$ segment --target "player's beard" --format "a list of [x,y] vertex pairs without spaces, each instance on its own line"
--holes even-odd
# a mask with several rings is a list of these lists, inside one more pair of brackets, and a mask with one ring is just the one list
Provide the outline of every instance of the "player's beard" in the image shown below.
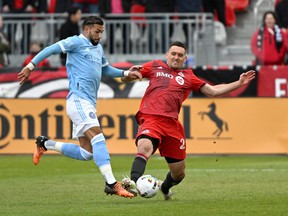
[[89,39],[93,46],[97,46],[100,40],[94,40],[91,34],[91,32],[89,35]]

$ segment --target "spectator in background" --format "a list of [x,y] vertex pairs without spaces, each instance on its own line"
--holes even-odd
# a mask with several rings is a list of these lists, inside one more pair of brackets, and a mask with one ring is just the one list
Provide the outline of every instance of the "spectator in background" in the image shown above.
[[[68,9],[68,16],[66,22],[61,25],[59,32],[59,39],[61,40],[66,38],[70,36],[79,35],[80,33],[79,23],[81,19],[81,10],[79,7],[73,6]],[[66,65],[66,54],[61,53],[60,56],[61,63],[63,66]]]
[[[42,46],[37,42],[31,42],[30,47],[30,55],[26,58],[22,64],[23,68],[24,67],[31,62],[32,59],[42,50]],[[37,66],[38,67],[44,67],[49,68],[50,66],[49,60],[48,59],[44,59],[44,60],[40,62]]]
[[[70,7],[71,7],[73,2],[71,1],[73,0],[50,0],[48,7],[48,12],[51,13],[60,13],[67,12]],[[41,1],[43,0],[39,0]]]
[[[153,13],[157,14],[162,13],[171,13],[175,12],[175,0],[165,0],[167,1],[159,0],[144,0],[143,3],[145,3],[146,11],[144,12],[149,13]],[[168,49],[169,44],[170,42],[169,40],[172,34],[173,29],[172,25],[161,24],[161,43],[157,44],[159,45],[157,46],[162,48],[157,50],[161,51],[159,52],[165,53]],[[157,19],[162,19],[164,18],[154,17],[150,17],[147,19],[154,20],[154,22],[148,25],[149,29],[149,51],[152,53],[158,52],[155,49],[156,44],[153,43],[157,29]],[[169,35],[166,34],[166,29],[168,28]]]
[[35,5],[36,13],[47,13],[48,11],[48,4],[47,0],[35,0]]
[[280,28],[284,28],[286,30],[288,27],[288,0],[283,0],[281,1],[275,5],[275,13],[278,20],[278,23]]
[[[113,14],[119,14],[120,16],[114,16],[110,19],[124,20],[128,19],[120,15],[125,13],[129,13],[132,5],[132,0],[99,0],[99,4],[100,16],[103,18],[109,19],[110,18],[105,15],[110,13]],[[106,25],[108,34],[108,43],[109,53],[113,54],[114,52],[115,54],[115,49],[116,45],[115,38],[116,33],[120,32],[122,40],[121,41],[121,45],[120,50],[124,53],[129,53],[130,49],[130,44],[129,46],[130,40],[129,36],[130,34],[130,30],[129,32],[128,27],[125,23],[123,24],[115,24]],[[116,31],[120,29],[120,31]]]
[[8,65],[9,63],[8,54],[10,50],[10,45],[9,40],[8,42],[6,35],[2,32],[3,22],[1,14],[0,16],[0,67],[3,67]]
[[288,30],[288,0],[282,0],[278,2],[276,0],[275,5],[275,12],[278,22],[280,28],[281,28],[285,35],[284,36],[284,42],[286,49],[286,57],[284,61],[286,65],[287,64],[288,64]]
[[215,11],[218,17],[218,19],[225,27],[226,25],[226,5],[225,0],[202,0],[202,3],[204,12],[215,14]]
[[[3,10],[2,8],[3,13],[19,14],[20,13],[32,13],[34,9],[35,4],[34,6],[35,1],[33,0],[3,0]],[[29,49],[31,30],[31,25],[29,24],[24,25],[24,24],[20,26],[22,26],[22,30],[23,34],[21,42],[21,53],[27,53]],[[8,30],[8,38],[10,42],[15,40],[16,30],[17,24],[11,24],[13,25],[8,25],[7,32]],[[20,19],[16,17],[12,17],[8,19],[16,20]],[[20,18],[21,20],[26,19],[24,18]],[[27,20],[31,19],[32,18],[27,18]]]
[[[175,3],[176,12],[181,13],[198,13],[202,12],[202,0],[176,0]],[[183,28],[186,40],[186,46],[189,52],[189,42],[191,41],[193,35],[192,31],[195,26],[195,24],[190,26],[193,27],[189,29],[189,28],[188,24],[183,24]],[[180,19],[192,18],[188,16],[189,17],[180,17]],[[191,32],[188,31],[190,30]]]
[[99,0],[73,0],[73,5],[80,8],[83,12],[84,13],[99,13]]
[[286,50],[284,43],[284,34],[276,23],[276,14],[272,11],[268,11],[264,13],[262,23],[260,27],[253,35],[251,41],[251,47],[252,51],[256,58],[256,64],[265,65],[280,65],[284,63],[284,61]]

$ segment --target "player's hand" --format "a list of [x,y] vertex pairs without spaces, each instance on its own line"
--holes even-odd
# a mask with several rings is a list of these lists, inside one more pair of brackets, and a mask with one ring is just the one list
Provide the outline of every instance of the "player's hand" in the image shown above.
[[133,80],[137,79],[142,80],[142,74],[140,72],[141,68],[142,70],[142,65],[136,65],[132,66],[129,70],[129,73],[127,78],[131,80],[131,79]]
[[126,77],[131,80],[139,79],[141,82],[142,78],[142,74],[140,72],[136,71],[130,71],[128,76]]
[[29,79],[30,74],[31,70],[29,68],[25,67],[24,67],[20,73],[18,73],[18,79],[20,79],[20,85],[21,85]]
[[132,66],[129,70],[130,71],[136,71],[140,72],[141,68],[142,70],[142,65],[136,65]]
[[241,85],[245,85],[249,83],[249,82],[255,78],[255,72],[254,70],[250,70],[250,71],[243,73],[240,75],[239,81]]

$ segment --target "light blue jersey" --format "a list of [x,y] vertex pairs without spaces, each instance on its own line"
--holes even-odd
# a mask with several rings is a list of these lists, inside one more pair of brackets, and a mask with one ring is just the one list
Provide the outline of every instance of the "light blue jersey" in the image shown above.
[[102,72],[108,76],[119,77],[123,76],[123,71],[110,66],[109,66],[102,47],[100,43],[96,46],[95,46],[82,34],[78,36],[69,37],[54,44],[48,47],[43,50],[32,59],[32,62],[36,65],[44,59],[48,57],[53,54],[67,53],[67,59],[66,64],[69,82],[69,93],[67,97],[68,99],[72,93],[73,93],[84,99],[88,100],[91,103],[96,106],[97,95],[101,80]]

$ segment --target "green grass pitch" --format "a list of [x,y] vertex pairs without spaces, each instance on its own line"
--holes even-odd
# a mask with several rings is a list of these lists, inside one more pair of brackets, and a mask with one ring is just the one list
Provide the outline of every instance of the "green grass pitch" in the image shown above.
[[[8,156],[0,155],[0,215],[6,216],[15,215],[27,216],[42,215],[53,215],[106,216],[110,215],[125,216],[133,215],[182,216],[188,215],[207,216],[250,216],[288,216],[288,156],[226,156],[188,157],[186,177],[181,184],[173,188],[174,196],[172,201],[164,201],[160,191],[154,198],[146,199],[139,197],[132,199],[127,199],[115,196],[108,196],[103,192],[104,186],[104,181],[97,168],[92,161],[87,162],[77,161],[62,156],[44,155],[40,164],[36,167],[32,163],[31,156]],[[112,155],[111,160],[115,176],[120,180],[124,174],[128,175],[134,156],[116,156]],[[165,178],[167,171],[167,166],[165,160],[157,156],[153,156],[148,163],[146,174],[151,174],[160,179]]]

